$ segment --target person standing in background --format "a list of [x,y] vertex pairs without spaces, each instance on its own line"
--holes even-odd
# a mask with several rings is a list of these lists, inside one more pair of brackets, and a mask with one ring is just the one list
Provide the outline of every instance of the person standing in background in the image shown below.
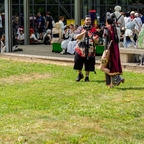
[[38,28],[39,36],[39,40],[43,40],[43,35],[44,23],[44,19],[40,12],[37,13],[38,19]]
[[121,30],[124,26],[125,28],[125,22],[124,17],[121,13],[120,10],[121,12],[121,6],[117,6],[119,5],[115,6],[114,10],[116,11],[112,14],[114,14],[116,18],[116,27],[119,40],[120,40]]
[[140,32],[142,25],[142,21],[140,17],[139,18],[139,13],[136,12],[135,14],[135,18],[133,20],[135,24],[135,28],[136,40],[137,40],[139,32]]
[[137,43],[137,48],[139,48],[143,49],[144,47],[144,24],[143,24],[140,32],[138,36]]
[[46,30],[50,29],[51,31],[53,27],[52,23],[52,19],[53,20],[50,14],[50,12],[46,12]]
[[144,24],[144,15],[141,13],[139,13],[141,19],[143,24]]
[[65,26],[63,20],[64,22],[64,16],[60,16],[59,19],[59,21],[58,21],[60,24],[62,32],[63,35],[65,32],[64,30]]

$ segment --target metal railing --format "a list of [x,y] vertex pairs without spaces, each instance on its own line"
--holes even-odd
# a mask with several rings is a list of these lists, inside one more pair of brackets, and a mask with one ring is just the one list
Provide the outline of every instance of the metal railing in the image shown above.
[[55,0],[59,5],[60,7],[65,13],[68,17],[69,18],[71,18],[71,15],[70,14],[60,2],[59,0]]
[[0,9],[0,12],[3,12],[4,10],[4,5],[2,5]]

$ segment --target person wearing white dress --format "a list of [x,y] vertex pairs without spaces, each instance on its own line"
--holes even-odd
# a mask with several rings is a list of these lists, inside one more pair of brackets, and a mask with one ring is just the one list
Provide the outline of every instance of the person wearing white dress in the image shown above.
[[73,55],[74,54],[77,42],[77,40],[73,40],[75,41],[70,41],[68,44],[67,52],[68,54],[72,54]]
[[68,46],[68,44],[73,38],[74,40],[74,25],[72,24],[70,24],[68,29],[67,27],[65,30],[65,40],[63,40],[61,44],[61,48],[63,49],[61,53],[61,54],[65,54],[67,50]]
[[74,54],[77,42],[76,38],[77,32],[76,34],[77,26],[75,26],[74,31],[74,36],[73,40],[69,41],[67,49],[67,53],[70,54]]

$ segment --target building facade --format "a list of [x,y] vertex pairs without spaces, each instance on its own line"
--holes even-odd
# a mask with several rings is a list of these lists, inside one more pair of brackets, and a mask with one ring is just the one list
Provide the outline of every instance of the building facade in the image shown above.
[[[85,17],[83,16],[89,13],[87,12],[92,9],[95,9],[97,13],[101,18],[105,12],[106,13],[108,11],[113,11],[113,10],[116,5],[120,5],[122,7],[122,11],[126,12],[127,11],[136,11],[144,14],[144,0],[81,0],[81,18]],[[33,15],[37,14],[38,10],[39,11],[44,14],[45,14],[46,11],[50,11],[52,16],[53,16],[55,21],[57,21],[59,16],[61,15],[65,16],[66,19],[74,19],[74,1],[76,0],[29,0],[30,4],[30,14]],[[19,17],[22,13],[23,15],[23,0],[12,0],[12,11],[13,15],[17,14]],[[0,0],[0,12],[4,12],[4,0]]]

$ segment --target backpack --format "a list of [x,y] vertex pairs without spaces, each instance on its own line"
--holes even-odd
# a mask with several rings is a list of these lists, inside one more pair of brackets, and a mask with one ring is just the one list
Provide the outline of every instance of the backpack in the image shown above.
[[111,17],[115,19],[115,24],[118,25],[118,21],[122,15],[122,14],[117,18],[114,12]]
[[122,15],[122,14],[117,18],[114,12],[111,17],[114,19],[115,19],[114,24],[114,36],[115,42],[119,43],[117,42],[121,41],[119,40],[116,27],[120,27],[118,25],[118,21]]

